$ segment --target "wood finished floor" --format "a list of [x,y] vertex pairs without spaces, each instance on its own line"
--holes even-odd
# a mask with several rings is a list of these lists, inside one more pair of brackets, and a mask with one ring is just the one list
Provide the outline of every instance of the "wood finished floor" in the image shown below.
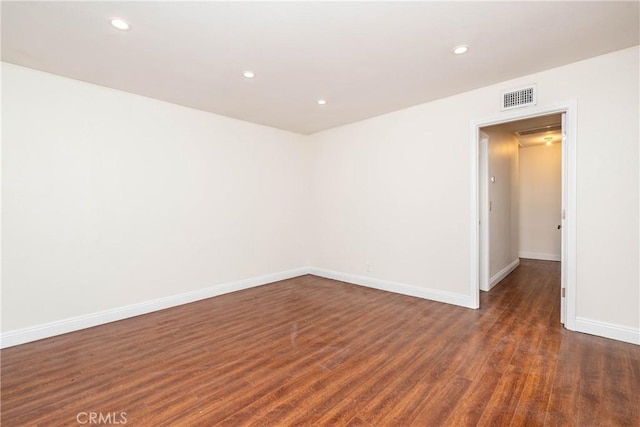
[[77,426],[77,413],[126,414],[127,426],[278,426],[301,425],[358,426],[640,426],[640,347],[564,330],[559,324],[559,263],[524,260],[519,268],[489,293],[482,293],[479,311],[374,290],[309,275],[7,349],[2,351],[2,426]]

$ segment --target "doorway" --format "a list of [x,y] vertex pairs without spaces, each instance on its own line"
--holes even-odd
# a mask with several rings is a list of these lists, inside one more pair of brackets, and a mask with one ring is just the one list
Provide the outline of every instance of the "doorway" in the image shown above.
[[[560,253],[528,251],[528,256],[556,256],[561,263],[561,293],[560,297],[561,321],[567,329],[575,330],[575,166],[575,135],[576,103],[575,101],[551,108],[530,108],[525,111],[512,112],[496,118],[475,121],[471,122],[472,180],[471,203],[472,209],[472,266],[471,295],[479,308],[479,291],[489,289],[518,266],[520,254],[519,231],[513,225],[518,223],[519,191],[511,177],[517,182],[517,170],[518,147],[512,132],[522,131],[523,135],[519,138],[526,144],[548,143],[543,138],[551,136],[551,146],[556,143],[561,155],[561,208],[557,218],[556,233],[560,239]],[[498,141],[493,148],[500,151],[492,160],[487,153],[492,129],[503,131],[503,139]],[[498,240],[507,244],[497,244],[490,239],[492,225],[499,236]],[[497,199],[499,205],[489,198],[489,191],[497,192],[491,196]],[[499,174],[487,174],[489,169],[500,170]],[[532,135],[530,139],[525,138],[528,130]],[[535,141],[534,133],[538,138],[542,141]],[[549,131],[543,131],[548,126]]]
[[519,266],[521,259],[530,259],[561,262],[561,179],[562,113],[543,116],[480,128],[479,194],[481,254],[486,254],[480,265],[480,291],[489,291]]

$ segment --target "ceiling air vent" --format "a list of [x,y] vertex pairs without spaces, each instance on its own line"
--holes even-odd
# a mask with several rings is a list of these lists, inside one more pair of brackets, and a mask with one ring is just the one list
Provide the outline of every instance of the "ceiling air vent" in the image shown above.
[[541,127],[517,131],[514,133],[518,136],[525,136],[538,134],[543,133],[556,131],[561,130],[562,126],[559,124],[555,124],[553,125],[549,125]]
[[506,92],[502,93],[502,111],[536,104],[536,89],[535,85],[528,87],[519,89]]

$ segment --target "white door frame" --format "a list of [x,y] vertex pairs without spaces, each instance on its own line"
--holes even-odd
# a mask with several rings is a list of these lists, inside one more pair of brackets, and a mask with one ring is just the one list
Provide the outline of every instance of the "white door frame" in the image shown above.
[[485,291],[489,291],[490,275],[490,261],[489,257],[490,251],[490,230],[489,207],[489,183],[487,178],[489,173],[489,136],[484,132],[479,129],[479,158],[478,167],[479,177],[484,175],[484,179],[480,178],[478,183],[479,195],[478,203],[479,205],[479,257],[479,289]]
[[574,99],[563,103],[546,107],[528,107],[521,110],[511,111],[497,116],[470,121],[470,160],[471,172],[470,205],[471,209],[470,216],[471,253],[470,258],[471,271],[470,286],[471,306],[479,309],[479,301],[480,247],[480,207],[479,158],[480,128],[499,124],[548,115],[566,113],[566,137],[564,141],[562,162],[563,176],[563,197],[562,204],[563,208],[562,229],[563,248],[562,257],[562,282],[565,289],[564,326],[571,331],[576,329],[576,201],[576,151],[577,129],[577,100]]

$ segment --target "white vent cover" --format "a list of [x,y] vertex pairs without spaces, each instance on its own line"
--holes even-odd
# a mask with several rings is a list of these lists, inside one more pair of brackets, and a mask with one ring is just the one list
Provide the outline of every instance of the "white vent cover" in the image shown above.
[[536,85],[527,87],[502,93],[502,103],[501,107],[503,111],[507,110],[536,104]]
[[518,136],[526,136],[538,134],[543,133],[558,131],[562,129],[561,123],[556,125],[549,125],[541,127],[523,130],[513,132]]

